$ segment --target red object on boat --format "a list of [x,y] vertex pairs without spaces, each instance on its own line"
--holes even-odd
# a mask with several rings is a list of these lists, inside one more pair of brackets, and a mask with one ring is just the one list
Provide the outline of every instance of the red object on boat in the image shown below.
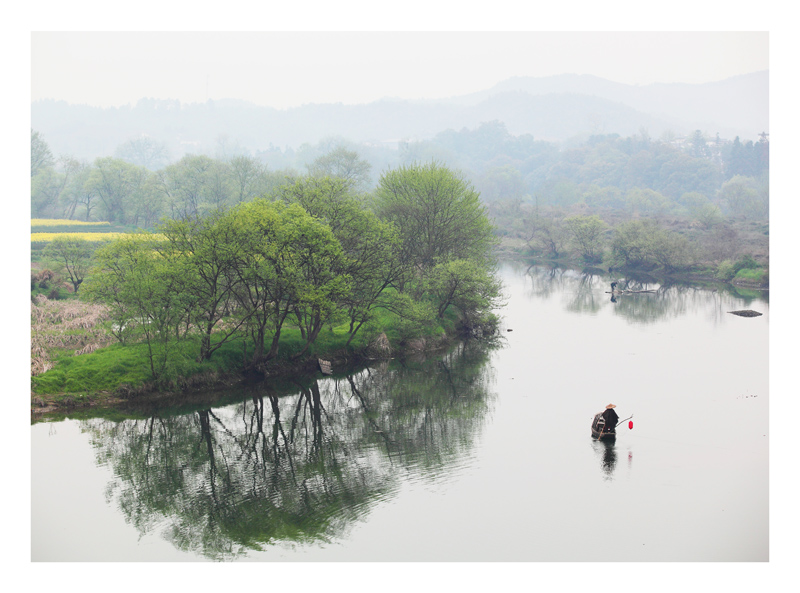
[[628,422],[629,429],[631,429],[633,428],[633,422],[632,420]]

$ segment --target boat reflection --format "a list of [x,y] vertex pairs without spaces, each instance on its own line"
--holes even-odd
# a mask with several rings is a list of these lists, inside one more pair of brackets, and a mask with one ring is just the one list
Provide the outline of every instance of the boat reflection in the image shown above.
[[594,449],[601,461],[601,469],[603,473],[604,479],[609,480],[613,479],[613,475],[616,468],[617,458],[616,443],[612,440],[593,440],[592,443]]

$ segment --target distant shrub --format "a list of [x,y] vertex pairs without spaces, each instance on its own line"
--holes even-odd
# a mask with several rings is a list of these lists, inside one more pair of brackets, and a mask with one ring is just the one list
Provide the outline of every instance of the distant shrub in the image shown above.
[[726,259],[717,266],[716,274],[717,278],[725,281],[729,281],[733,279],[736,275],[737,271],[734,263]]
[[735,276],[734,280],[737,280],[760,284],[765,282],[766,278],[766,272],[762,269],[745,268],[738,271]]
[[737,272],[744,269],[754,269],[759,268],[758,264],[751,255],[747,254],[739,258],[735,263],[735,267]]
[[768,277],[768,272],[757,263],[751,255],[744,255],[734,262],[726,260],[719,264],[717,268],[717,277],[726,281],[730,281],[735,279],[761,283],[767,281]]

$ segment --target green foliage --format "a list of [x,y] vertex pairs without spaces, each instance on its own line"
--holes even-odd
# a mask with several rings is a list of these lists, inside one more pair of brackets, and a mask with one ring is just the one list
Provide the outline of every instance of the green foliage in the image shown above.
[[506,165],[493,167],[487,170],[478,180],[476,184],[480,192],[482,200],[486,203],[490,203],[502,200],[518,200],[523,198],[526,192],[526,187],[522,175],[518,169],[512,165]]
[[761,176],[768,172],[769,166],[769,142],[768,137],[764,136],[756,143],[749,141],[743,144],[737,136],[724,155],[726,177],[729,179],[736,176],[742,176],[756,178]]
[[749,220],[765,220],[768,215],[768,191],[760,192],[755,179],[742,176],[735,176],[723,184],[719,192],[719,198],[726,205],[732,216],[740,217]]
[[405,265],[429,269],[441,262],[456,259],[486,260],[490,248],[495,242],[492,228],[485,209],[472,185],[461,176],[439,163],[433,162],[425,165],[415,164],[386,172],[382,176],[376,194],[376,206],[378,215],[398,226],[403,247],[398,255]]
[[[134,346],[145,355],[151,383],[165,385],[210,365],[213,357],[217,364],[256,367],[279,357],[296,358],[324,347],[345,349],[369,339],[354,340],[362,326],[373,332],[391,331],[400,340],[452,331],[457,324],[468,329],[486,326],[500,300],[500,285],[494,277],[488,250],[493,240],[491,227],[475,191],[455,174],[435,165],[402,169],[397,176],[387,175],[382,206],[405,222],[420,213],[430,216],[432,224],[398,226],[376,216],[342,179],[314,176],[285,185],[275,193],[282,199],[274,202],[259,198],[202,215],[164,221],[156,233],[141,233],[116,240],[96,252],[96,265],[85,287],[86,297],[109,307],[113,333],[123,345]],[[421,228],[429,239],[421,250],[414,247]],[[119,375],[123,369],[111,368],[108,372]],[[380,320],[391,329],[375,325]]]
[[467,328],[471,328],[483,322],[500,303],[501,293],[501,285],[490,269],[478,262],[471,260],[452,260],[435,266],[425,280],[425,292],[433,297],[439,319],[443,319],[449,307],[453,307],[460,313],[462,324]]
[[85,184],[85,191],[98,197],[101,204],[101,215],[104,220],[121,223],[127,222],[134,203],[142,198],[149,174],[146,169],[111,157],[97,158]]
[[560,218],[540,215],[538,207],[533,216],[524,221],[525,229],[523,237],[530,248],[543,253],[546,257],[558,258],[565,249],[569,236],[566,226]]
[[98,250],[95,257],[96,267],[86,287],[87,299],[110,306],[113,323],[112,332],[122,344],[143,339],[146,344],[151,380],[161,381],[174,361],[170,355],[175,343],[186,334],[185,324],[187,319],[188,303],[192,293],[187,290],[187,279],[191,277],[191,270],[184,261],[171,258],[160,249],[161,240],[153,235],[143,234],[119,239]]
[[349,187],[346,181],[325,177],[296,180],[291,184],[283,186],[278,193],[286,202],[299,204],[312,215],[327,223],[343,250],[343,257],[336,272],[351,279],[351,290],[340,302],[346,308],[352,338],[371,317],[376,309],[382,305],[382,295],[386,289],[403,276],[405,270],[395,253],[400,245],[400,238],[396,228],[390,223],[379,219],[372,211],[366,208],[363,199],[349,193]]
[[357,190],[366,190],[372,183],[370,174],[371,166],[369,162],[361,159],[356,151],[348,149],[344,146],[338,146],[329,152],[316,158],[308,167],[309,174],[313,177],[332,177],[342,180],[347,188]]
[[734,262],[726,260],[717,265],[716,276],[720,279],[725,281],[729,281],[733,279],[737,273]]
[[578,216],[570,217],[564,220],[564,225],[568,232],[572,242],[579,253],[587,262],[599,262],[603,256],[603,246],[602,237],[607,225],[596,215],[590,216]]
[[720,207],[713,203],[704,195],[698,192],[688,192],[681,197],[680,202],[686,209],[690,217],[700,223],[704,228],[709,229],[723,221],[723,216]]
[[654,190],[646,188],[635,187],[629,190],[625,196],[626,206],[632,215],[637,216],[641,214],[653,216],[660,216],[667,212],[671,206],[671,201],[665,196]]
[[694,248],[687,238],[679,234],[662,229],[657,229],[659,230],[653,234],[651,250],[654,261],[661,265],[666,271],[674,271],[687,268],[693,263],[696,257]]
[[77,238],[65,236],[57,236],[47,244],[43,251],[43,256],[57,261],[59,266],[63,266],[76,293],[84,280],[89,270],[93,247],[91,243]]
[[764,283],[767,278],[766,271],[762,269],[744,268],[737,271],[733,281],[744,281],[752,283]]
[[625,207],[625,198],[621,189],[617,187],[600,187],[592,185],[585,194],[583,198],[587,205],[594,208],[603,209],[621,209]]
[[52,152],[40,133],[31,129],[31,178],[33,179],[37,173],[53,164],[53,157]]
[[541,194],[544,202],[551,205],[563,207],[574,205],[580,201],[582,197],[579,187],[576,183],[569,179],[554,177],[544,184],[540,189]]
[[674,271],[688,267],[694,261],[695,255],[694,249],[688,239],[678,234],[662,228],[653,220],[635,220],[621,224],[615,229],[612,241],[612,262],[618,266],[648,268],[659,266],[668,271]]
[[658,226],[653,220],[634,220],[620,225],[615,229],[611,245],[613,262],[628,267],[645,267],[652,263],[653,239],[657,232]]
[[768,271],[760,267],[751,255],[747,254],[735,261],[726,260],[720,263],[717,268],[716,274],[721,280],[730,281],[736,279],[752,282],[764,283],[768,281]]
[[738,271],[744,269],[750,268],[751,269],[760,267],[755,260],[750,254],[745,254],[736,261],[735,266]]

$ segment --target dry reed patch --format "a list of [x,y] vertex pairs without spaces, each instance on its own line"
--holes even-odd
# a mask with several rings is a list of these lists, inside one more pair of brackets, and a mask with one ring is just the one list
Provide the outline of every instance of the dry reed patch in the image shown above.
[[74,355],[91,352],[112,342],[113,338],[102,325],[108,318],[108,309],[102,305],[90,304],[74,300],[64,301],[49,300],[42,295],[38,295],[31,306],[31,376],[42,374],[54,366],[53,357],[54,350],[73,350]]

